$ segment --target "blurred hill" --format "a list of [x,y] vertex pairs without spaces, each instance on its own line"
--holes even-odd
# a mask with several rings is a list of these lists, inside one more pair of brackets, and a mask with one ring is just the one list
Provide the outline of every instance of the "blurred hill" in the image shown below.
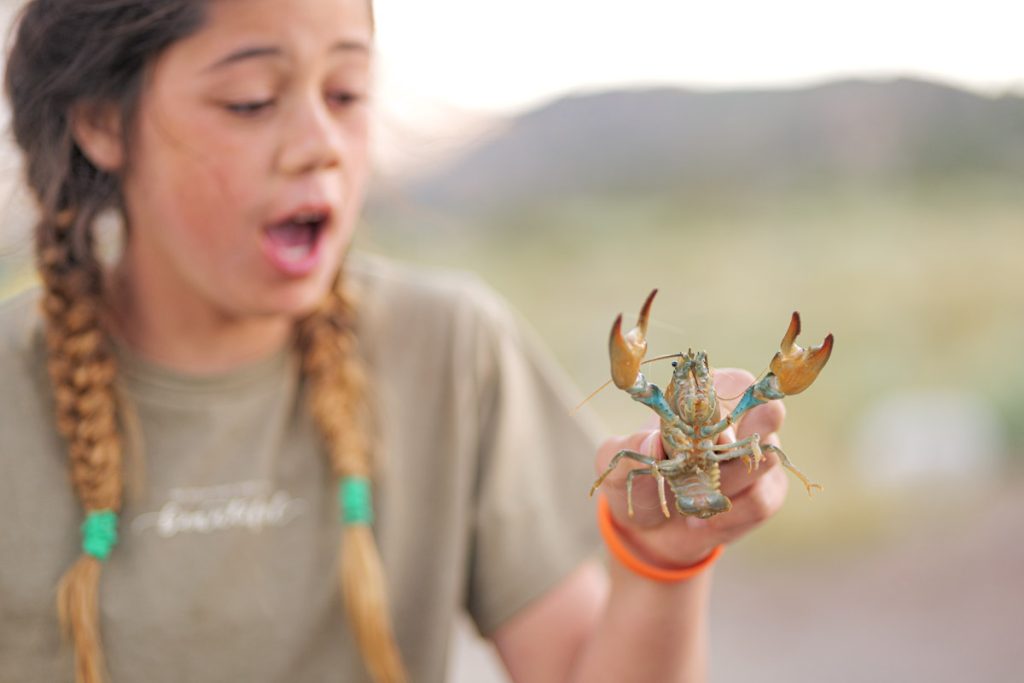
[[421,207],[456,214],[479,214],[597,195],[676,194],[693,197],[806,189],[826,183],[882,184],[989,175],[1016,179],[1024,176],[1024,96],[987,97],[928,81],[902,79],[889,81],[848,80],[791,90],[704,92],[673,88],[615,91],[564,97],[512,119],[441,168],[406,183],[400,190],[404,200]]

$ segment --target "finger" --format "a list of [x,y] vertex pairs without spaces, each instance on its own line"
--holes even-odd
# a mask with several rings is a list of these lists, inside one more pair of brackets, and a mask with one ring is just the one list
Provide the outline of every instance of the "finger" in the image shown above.
[[729,444],[736,442],[737,438],[734,426],[730,426],[725,429],[717,438],[715,443],[720,445]]
[[[666,520],[658,490],[658,481],[650,472],[650,465],[633,458],[622,457],[611,472],[608,467],[615,455],[623,450],[631,451],[659,460],[664,458],[659,430],[653,430],[607,440],[599,449],[596,463],[599,476],[607,474],[601,485],[615,519],[622,524],[638,527],[652,527],[664,524]],[[643,472],[633,477],[631,500],[633,509],[632,518],[628,512],[629,491],[628,486],[630,472],[636,470]],[[665,498],[667,508],[671,499],[666,491]]]
[[[737,427],[737,438],[745,438],[756,432],[765,435],[779,431],[785,418],[785,407],[781,401],[771,401],[755,407],[745,414]],[[734,368],[721,368],[715,370],[715,389],[722,405],[723,414],[732,411],[748,387],[755,381],[755,377],[745,370]]]
[[736,429],[738,438],[742,439],[757,433],[764,437],[780,430],[785,419],[785,406],[781,401],[775,400],[756,406],[745,414],[741,419]]
[[[614,436],[604,441],[598,448],[595,465],[598,475],[604,472],[613,457],[622,450],[629,450],[639,452],[650,456],[656,459],[662,459],[664,455],[659,438],[655,438],[659,435],[658,429],[641,431],[626,435]],[[616,471],[609,475],[608,479],[612,481],[613,477],[623,479],[628,468],[622,467],[616,467]],[[636,466],[641,465],[635,461],[630,461]]]
[[773,467],[749,487],[732,498],[733,506],[732,510],[715,518],[715,531],[723,535],[725,541],[731,541],[741,536],[777,513],[784,503],[788,491],[789,481],[784,470],[780,467]]
[[[721,481],[720,485],[722,493],[731,498],[741,493],[767,474],[774,468],[781,468],[780,460],[772,451],[764,451],[764,458],[758,467],[748,471],[748,465],[740,459],[731,460],[721,465]],[[772,445],[778,446],[779,442],[777,435],[771,434],[761,440],[761,446]]]
[[748,371],[735,368],[715,368],[714,373],[714,382],[715,390],[723,409],[723,414],[731,412],[744,392],[755,380],[754,376]]

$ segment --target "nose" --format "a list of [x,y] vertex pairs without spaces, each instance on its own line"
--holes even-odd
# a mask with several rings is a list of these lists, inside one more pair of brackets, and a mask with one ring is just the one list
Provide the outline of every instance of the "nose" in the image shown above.
[[344,155],[345,143],[341,128],[331,115],[325,103],[319,98],[310,97],[302,101],[295,103],[286,119],[279,153],[278,164],[280,170],[287,175],[301,175],[322,169],[340,166]]

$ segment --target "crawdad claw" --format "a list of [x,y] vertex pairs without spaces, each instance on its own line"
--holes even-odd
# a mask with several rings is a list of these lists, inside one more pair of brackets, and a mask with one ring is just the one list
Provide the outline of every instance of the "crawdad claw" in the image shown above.
[[640,366],[647,349],[646,335],[650,309],[653,300],[658,290],[656,289],[650,293],[641,309],[636,326],[623,335],[621,330],[622,314],[618,316],[613,324],[609,342],[609,350],[611,365],[611,372],[614,383],[619,389],[628,389],[636,382]]
[[747,472],[750,473],[754,470],[759,468],[760,463],[765,459],[759,443],[759,438],[757,439],[753,439],[750,446],[751,454],[741,456],[741,461],[745,463],[747,467]]
[[811,385],[829,359],[833,345],[833,335],[829,333],[821,345],[803,349],[794,342],[801,330],[799,312],[793,312],[789,327],[780,345],[780,350],[773,358],[770,365],[771,371],[777,376],[780,390],[788,396],[799,393]]

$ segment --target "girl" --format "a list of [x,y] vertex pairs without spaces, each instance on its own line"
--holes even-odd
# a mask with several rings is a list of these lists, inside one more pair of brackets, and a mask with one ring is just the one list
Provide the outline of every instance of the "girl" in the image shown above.
[[[646,568],[640,572],[612,561],[610,576],[591,558],[596,526],[584,492],[592,479],[592,443],[582,427],[565,417],[566,396],[559,377],[501,303],[470,277],[423,273],[346,253],[369,177],[368,139],[374,28],[369,0],[32,0],[20,18],[5,77],[14,130],[40,214],[35,231],[41,285],[0,308],[0,362],[4,475],[0,483],[0,679],[58,681],[443,681],[450,623],[462,608],[493,641],[514,681],[696,680],[704,676],[708,566],[716,547],[743,534],[781,506],[787,483],[776,461],[752,473],[726,466],[722,486],[735,508],[707,522],[661,517],[652,482],[638,484],[635,519],[626,515],[622,472],[607,480],[612,535]],[[94,226],[109,211],[123,224],[123,250],[110,260],[96,254]],[[640,432],[597,449],[598,472],[621,447],[660,455],[656,432]],[[736,437],[757,431],[770,443],[783,417],[771,403],[749,414]],[[739,393],[751,375],[719,370],[717,380],[727,395]],[[61,646],[58,623],[70,634],[70,647]]]

